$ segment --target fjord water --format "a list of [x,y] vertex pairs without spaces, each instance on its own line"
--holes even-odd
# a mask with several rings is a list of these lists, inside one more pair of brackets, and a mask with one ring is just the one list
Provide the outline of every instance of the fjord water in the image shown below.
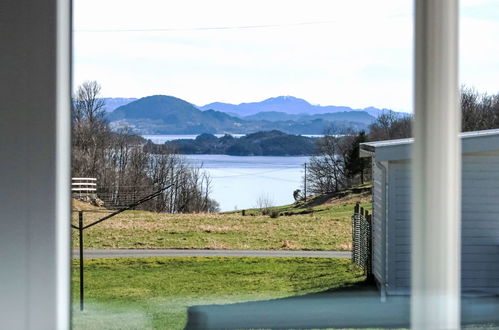
[[253,156],[204,155],[186,155],[184,156],[194,164],[201,165],[203,169],[209,173],[212,179],[212,198],[219,202],[221,211],[228,211],[236,209],[246,209],[255,207],[259,196],[267,196],[272,200],[274,205],[288,204],[293,202],[293,190],[302,189],[303,175],[303,164],[308,161],[309,157]]

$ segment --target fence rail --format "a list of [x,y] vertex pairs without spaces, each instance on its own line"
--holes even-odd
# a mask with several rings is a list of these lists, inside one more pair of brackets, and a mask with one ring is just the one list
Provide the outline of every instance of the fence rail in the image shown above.
[[[71,187],[72,197],[79,199],[83,199],[88,201],[92,201],[97,199],[108,209],[120,209],[155,192],[159,187],[151,185],[137,185],[103,186],[98,184],[96,178],[78,177],[73,177]],[[144,204],[157,203],[164,203],[166,202],[159,197]]]
[[79,197],[91,196],[95,197],[97,190],[96,178],[87,178],[73,177],[72,180],[71,187],[71,191],[74,196]]
[[107,208],[112,209],[117,209],[125,206],[132,203],[137,200],[149,195],[155,191],[153,186],[131,186],[109,187],[103,187],[99,186],[97,189],[97,196],[103,201]]
[[372,276],[372,229],[371,214],[357,203],[354,209],[354,213],[352,217],[352,262],[363,269],[366,276]]

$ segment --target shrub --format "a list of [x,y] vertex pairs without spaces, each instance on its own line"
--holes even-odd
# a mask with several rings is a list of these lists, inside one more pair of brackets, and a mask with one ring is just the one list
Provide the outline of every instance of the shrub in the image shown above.
[[278,218],[280,215],[279,211],[274,209],[272,209],[271,211],[270,209],[269,216],[271,218]]
[[268,215],[270,212],[273,205],[273,199],[267,194],[262,194],[258,197],[257,201],[256,206],[260,211],[262,215]]

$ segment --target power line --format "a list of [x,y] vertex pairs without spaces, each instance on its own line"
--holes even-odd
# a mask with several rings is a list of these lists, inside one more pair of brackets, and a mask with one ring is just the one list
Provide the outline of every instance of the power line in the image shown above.
[[274,177],[266,176],[258,176],[258,177],[267,179],[272,180],[288,182],[293,183],[299,184],[300,183],[300,179],[294,180],[287,179]]
[[[299,26],[318,25],[336,23],[343,21],[347,21],[350,22],[350,20],[340,19],[335,19],[333,20],[309,21],[290,23],[270,24],[248,25],[222,26],[209,26],[185,28],[143,28],[121,29],[74,29],[73,32],[82,33],[118,33],[125,32],[123,33],[132,32],[178,32],[201,31],[210,31],[233,30],[263,29],[268,28],[273,28],[292,27]],[[405,14],[396,14],[383,17],[372,18],[377,21],[385,19],[394,19],[409,16]]]
[[[177,32],[200,31],[234,30],[260,29],[271,28],[291,27],[298,26],[316,25],[337,23],[343,20],[335,19],[333,20],[311,21],[289,23],[271,24],[249,25],[223,26],[217,26],[182,28],[146,28],[124,29],[76,29],[72,32],[87,33],[99,33],[144,32]],[[387,16],[376,18],[376,22],[382,19],[393,19],[408,16],[404,14],[395,14]]]
[[249,176],[260,176],[263,174],[278,172],[283,171],[288,171],[292,169],[287,168],[285,169],[277,169],[261,171],[260,172],[248,173],[234,171],[226,170],[224,168],[224,171],[231,173],[235,173],[234,175],[214,176],[211,177],[214,178],[228,178],[232,177]]
[[304,200],[307,201],[307,163],[304,163]]
[[320,21],[300,22],[296,23],[274,24],[252,25],[230,26],[199,27],[187,28],[155,28],[133,29],[94,29],[96,30],[89,29],[73,30],[73,32],[92,33],[103,33],[126,32],[173,32],[196,31],[201,31],[224,30],[239,30],[252,29],[273,28],[288,27],[297,26],[316,25],[334,23],[339,20],[327,20],[325,21]]

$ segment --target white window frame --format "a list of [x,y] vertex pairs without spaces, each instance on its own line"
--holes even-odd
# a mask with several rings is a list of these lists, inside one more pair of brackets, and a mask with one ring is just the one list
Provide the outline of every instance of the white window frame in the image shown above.
[[416,0],[415,6],[415,110],[414,131],[415,139],[412,164],[412,224],[411,237],[412,241],[411,262],[411,326],[415,329],[460,329],[460,264],[461,170],[461,142],[458,136],[461,124],[459,105],[458,61],[458,23],[459,19],[458,0]]
[[0,200],[2,207],[0,223],[0,329],[68,329],[70,325],[70,106],[71,60],[71,0],[2,0],[0,7],[0,101],[2,105],[0,112],[1,155],[0,168]]

